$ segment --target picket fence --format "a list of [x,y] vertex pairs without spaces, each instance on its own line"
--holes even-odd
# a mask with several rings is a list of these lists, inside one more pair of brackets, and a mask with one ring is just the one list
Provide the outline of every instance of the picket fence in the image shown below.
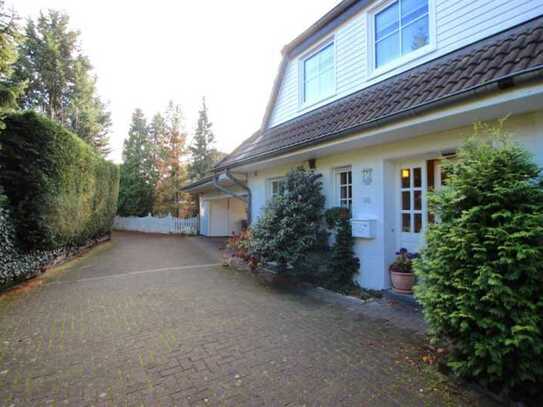
[[199,217],[196,217],[184,219],[174,217],[170,215],[161,218],[149,215],[145,217],[115,217],[113,228],[114,230],[127,231],[133,231],[147,233],[170,234],[174,234],[197,235],[199,231]]

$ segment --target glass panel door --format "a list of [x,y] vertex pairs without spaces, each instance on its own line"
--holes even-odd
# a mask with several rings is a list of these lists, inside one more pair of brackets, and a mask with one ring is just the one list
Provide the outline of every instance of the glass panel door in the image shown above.
[[398,166],[399,189],[399,248],[404,247],[410,251],[415,252],[419,250],[423,243],[423,233],[426,226],[426,190],[427,176],[425,162],[419,163],[406,163]]

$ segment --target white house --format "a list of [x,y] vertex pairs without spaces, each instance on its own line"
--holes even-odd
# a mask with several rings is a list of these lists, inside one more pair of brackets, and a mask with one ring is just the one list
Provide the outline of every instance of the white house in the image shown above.
[[321,173],[327,207],[351,206],[353,216],[353,233],[357,236],[355,250],[361,261],[360,284],[365,287],[382,290],[390,286],[388,268],[400,246],[416,252],[423,243],[425,229],[430,221],[427,210],[427,191],[441,184],[440,162],[454,154],[475,121],[498,119],[511,114],[505,125],[534,155],[543,167],[543,0],[344,0],[284,48],[282,62],[261,128],[214,168],[215,175],[184,188],[200,195],[201,233],[208,236],[226,235],[239,231],[242,219],[255,220],[270,197],[279,190],[281,179],[291,167],[306,165]]

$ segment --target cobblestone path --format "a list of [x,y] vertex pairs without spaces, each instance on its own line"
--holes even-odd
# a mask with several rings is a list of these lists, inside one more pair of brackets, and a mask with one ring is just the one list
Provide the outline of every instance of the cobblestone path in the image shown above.
[[263,285],[247,274],[221,267],[217,247],[200,238],[165,237],[117,232],[112,241],[61,269],[49,272],[33,282],[34,288],[17,290],[0,296],[0,406],[84,406],[88,405],[107,406],[215,406],[219,405],[238,406],[398,406],[491,405],[488,400],[444,380],[432,370],[419,364],[422,338],[411,331],[399,329],[378,319],[354,313],[343,307]]

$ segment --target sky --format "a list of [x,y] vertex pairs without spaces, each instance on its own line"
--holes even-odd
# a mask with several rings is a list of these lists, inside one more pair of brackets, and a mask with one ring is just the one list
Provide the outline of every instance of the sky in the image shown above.
[[89,56],[98,79],[97,85],[99,94],[109,105],[113,121],[111,133],[112,159],[117,162],[121,161],[123,141],[127,136],[131,115],[135,108],[142,108],[149,119],[156,113],[165,110],[169,99],[181,105],[185,118],[185,126],[189,136],[193,134],[202,100],[205,95],[219,150],[228,153],[259,128],[281,59],[281,48],[337,4],[340,0],[229,0],[129,0],[6,0],[7,5],[13,7],[22,18],[38,16],[40,10],[55,9],[64,11],[70,16],[71,28],[81,31],[80,43],[83,53]]

